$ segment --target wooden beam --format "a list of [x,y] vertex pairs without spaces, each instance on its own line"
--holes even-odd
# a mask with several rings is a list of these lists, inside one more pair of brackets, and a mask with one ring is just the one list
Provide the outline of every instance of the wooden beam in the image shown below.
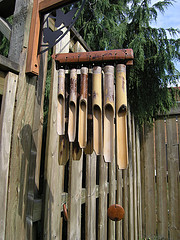
[[70,64],[88,63],[86,64],[97,62],[101,63],[114,62],[122,62],[126,64],[127,65],[129,65],[129,61],[133,60],[134,56],[133,55],[133,50],[131,49],[118,49],[114,50],[98,51],[89,52],[73,53],[65,54],[67,53],[61,54],[63,53],[57,54],[52,56],[53,59],[57,61],[61,64],[72,65]]
[[11,32],[11,28],[12,28],[10,24],[4,19],[1,17],[0,18],[0,33],[1,31],[3,35],[9,40],[10,40]]
[[71,30],[72,33],[82,46],[87,52],[91,52],[92,50],[91,49],[87,44],[79,33],[75,28],[76,27],[72,27]]
[[42,12],[47,12],[52,10],[61,6],[66,5],[70,3],[72,3],[77,1],[79,0],[44,0],[40,2],[39,5],[39,11]]
[[28,50],[27,60],[26,69],[26,73],[32,73],[36,75],[39,75],[39,68],[38,49],[39,39],[40,27],[40,23],[39,4],[39,0],[34,0],[32,16],[31,23],[29,39]]
[[15,63],[15,62],[10,60],[10,59],[5,57],[1,55],[0,56],[0,70],[3,71],[7,72],[10,71],[17,74],[19,73],[19,68],[20,70],[19,64]]

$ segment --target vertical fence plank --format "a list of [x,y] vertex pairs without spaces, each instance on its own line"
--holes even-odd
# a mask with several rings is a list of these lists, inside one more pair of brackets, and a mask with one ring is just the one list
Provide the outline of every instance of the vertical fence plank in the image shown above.
[[124,169],[126,170],[123,170],[123,204],[125,212],[123,221],[123,231],[124,239],[127,239],[128,240],[129,238],[128,234],[129,230],[129,226],[128,222],[129,218],[129,190],[128,173],[128,169]]
[[[48,119],[47,134],[46,145],[45,174],[44,172],[45,178],[44,184],[45,186],[45,191],[44,218],[44,239],[62,239],[62,220],[60,216],[61,212],[61,195],[63,191],[64,185],[64,166],[59,166],[58,161],[59,141],[59,137],[57,133],[57,117],[57,105],[58,83],[58,72],[56,69],[55,62],[53,62],[52,67],[52,73],[51,84],[49,106]],[[69,42],[70,36],[69,32],[55,47],[55,53],[62,52],[69,52]]]
[[[26,189],[28,176],[28,165],[29,161],[32,132],[32,124],[34,103],[34,99],[36,78],[26,76],[25,73],[27,52],[28,40],[32,11],[30,0],[25,2],[20,0],[16,2],[14,14],[14,22],[12,27],[12,31],[10,45],[9,56],[14,62],[19,62],[20,70],[17,89],[15,114],[13,126],[13,131],[11,141],[12,142],[10,159],[11,165],[9,171],[8,205],[6,227],[6,239],[26,239],[26,205],[27,193]],[[25,135],[25,129],[27,130]]]
[[143,209],[142,214],[142,235],[145,239],[146,235],[146,226],[145,209],[145,161],[144,157],[145,153],[145,142],[144,129],[144,125],[143,125],[141,130],[140,139],[140,156],[141,162],[140,160],[141,164],[141,201],[142,211]]
[[179,239],[180,235],[180,228],[179,223],[180,225],[179,215],[179,204],[178,202],[179,198],[178,193],[179,195],[179,164],[178,149],[177,136],[176,119],[174,118],[168,118],[166,123],[167,129],[167,147],[168,167],[168,178],[169,198],[169,214],[170,234],[170,239]]
[[64,166],[59,166],[58,161],[58,155],[59,137],[57,133],[57,117],[56,113],[57,103],[57,78],[58,80],[57,72],[55,69],[55,65],[53,64],[52,70],[53,68],[51,87],[50,100],[49,109],[48,130],[46,143],[47,149],[46,147],[45,180],[45,197],[44,220],[44,239],[50,239],[56,238],[60,239],[60,223],[61,201],[61,194],[63,191],[62,187],[63,185],[63,181],[62,177],[64,174]]
[[140,134],[139,130],[139,126],[136,125],[136,156],[137,172],[137,213],[138,229],[138,239],[142,239],[142,210],[141,189],[141,175],[140,156],[140,138],[139,134]]
[[135,130],[136,132],[135,126],[135,122],[133,114],[132,117],[132,151],[133,167],[133,179],[134,201],[134,239],[138,239],[138,230],[137,213],[138,208],[137,201],[137,173],[136,156],[136,137]]
[[[34,118],[33,127],[33,136],[35,143],[35,149],[31,149],[36,152],[37,152],[36,157],[35,176],[35,183],[37,191],[40,189],[39,188],[40,169],[41,165],[41,153],[42,143],[43,127],[44,109],[43,111],[44,103],[44,95],[46,79],[47,72],[47,68],[48,58],[47,60],[48,55],[48,51],[40,55],[40,66],[38,79],[37,84],[37,90],[35,102]],[[35,193],[37,197],[37,192]]]
[[72,239],[77,240],[81,239],[81,201],[82,181],[82,174],[83,154],[83,150],[81,155],[80,160],[77,161],[73,160],[72,155],[72,143],[70,143],[70,148],[69,177],[68,196],[68,226],[67,239],[70,240]]
[[[179,145],[178,149],[179,153],[178,151],[179,155],[179,169],[180,167],[180,115],[178,115],[178,141]],[[179,180],[178,184],[179,192],[178,201],[180,204],[180,172],[179,175]],[[180,234],[180,219],[179,222],[179,231],[178,229],[179,232],[179,236]],[[180,214],[180,206],[179,208],[179,216]]]
[[129,238],[130,240],[134,240],[134,209],[133,202],[134,198],[133,189],[133,170],[132,153],[132,135],[131,118],[131,114],[129,109],[128,114],[128,150],[129,168]]
[[[124,170],[117,169],[117,193],[116,198],[117,204],[122,205],[122,190],[123,186],[122,171]],[[122,240],[122,221],[118,221],[117,223],[116,221],[116,237],[117,239],[115,240]]]
[[43,110],[44,94],[46,78],[47,68],[47,58],[48,52],[41,54],[40,68],[40,72],[38,77],[37,86],[35,97],[34,112],[34,116],[32,128],[31,152],[30,156],[29,167],[29,174],[28,179],[29,177],[27,189],[28,193],[27,204],[27,209],[26,213],[27,217],[27,230],[26,230],[31,239],[35,239],[35,235],[37,234],[38,230],[37,228],[36,230],[37,224],[33,224],[33,220],[34,201],[38,196],[39,187],[40,171],[41,155],[43,124]]
[[[116,170],[115,165],[115,155],[114,157],[109,164],[109,206],[115,204],[116,202],[115,190],[116,184],[115,179],[116,175],[115,168]],[[109,219],[108,222],[108,240],[112,240],[115,239],[115,222]]]
[[85,228],[86,240],[96,239],[96,155],[94,151],[91,155],[87,154],[86,157],[86,204],[85,202],[86,208],[86,213],[85,220],[86,221]]
[[99,200],[98,219],[98,239],[106,240],[107,238],[107,166],[106,168],[107,163],[105,163],[102,155],[100,156],[98,156],[99,166]]
[[156,232],[156,223],[155,204],[155,178],[154,171],[155,173],[154,164],[154,141],[153,130],[151,129],[146,125],[145,126],[145,137],[144,148],[145,174],[145,201],[146,221],[146,237],[150,238],[155,236]]
[[166,154],[165,137],[164,120],[160,119],[155,121],[155,132],[156,152],[156,161],[157,191],[157,224],[158,236],[159,238],[168,239],[168,213],[167,208],[168,210],[167,203],[167,178],[166,171],[167,173],[166,162]]
[[11,156],[11,164],[9,172],[9,177],[8,200],[8,206],[6,226],[6,239],[24,239],[26,235],[26,224],[27,194],[28,176],[29,172],[30,152],[32,136],[32,125],[33,119],[34,105],[35,89],[36,77],[26,77],[22,71],[19,76],[18,82],[17,97],[17,103],[16,107],[15,112],[12,141]]
[[14,110],[15,100],[17,85],[18,75],[9,72],[6,77],[5,82],[3,98],[2,107],[0,118],[0,181],[1,185],[0,192],[0,230],[0,239],[5,239],[6,214],[7,208],[6,210],[7,205],[8,187],[8,183],[10,156],[11,142],[11,138],[13,122],[13,116]]

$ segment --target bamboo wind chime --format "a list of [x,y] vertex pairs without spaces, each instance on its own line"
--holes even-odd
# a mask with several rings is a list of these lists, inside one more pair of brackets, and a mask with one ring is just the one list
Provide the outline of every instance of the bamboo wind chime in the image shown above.
[[[117,164],[120,169],[126,169],[128,162],[127,127],[127,102],[126,79],[126,65],[132,65],[133,55],[132,49],[121,49],[119,50],[114,50],[79,53],[58,54],[53,56],[57,63],[57,67],[59,72],[58,77],[58,88],[57,123],[57,132],[60,136],[61,140],[60,145],[61,158],[67,158],[68,154],[69,142],[73,142],[76,153],[73,159],[77,160],[80,154],[82,149],[86,149],[90,141],[92,144],[92,151],[93,149],[98,156],[103,154],[105,162],[110,162],[116,154]],[[65,70],[66,68],[70,69],[69,79],[66,79],[65,74]],[[78,73],[78,68],[80,68],[80,80]],[[92,101],[88,101],[90,96]],[[60,163],[65,162],[60,160]]]

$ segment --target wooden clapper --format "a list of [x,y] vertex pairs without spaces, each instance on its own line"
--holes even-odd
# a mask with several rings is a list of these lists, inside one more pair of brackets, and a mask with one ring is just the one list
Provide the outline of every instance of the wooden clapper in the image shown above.
[[[74,147],[73,159],[78,160],[81,154],[81,150],[87,148],[87,142],[88,124],[92,123],[93,128],[89,127],[91,131],[90,137],[92,138],[92,151],[93,149],[98,156],[103,154],[105,162],[111,162],[115,154],[117,160],[117,164],[120,169],[126,169],[128,162],[127,126],[127,101],[126,78],[126,65],[132,65],[133,55],[132,49],[120,49],[118,50],[99,51],[93,52],[69,53],[57,54],[53,56],[57,63],[57,67],[62,66],[59,70],[58,89],[58,94],[57,99],[58,103],[57,112],[57,131],[60,136],[60,159],[59,163],[65,164],[67,162],[69,149],[69,142],[72,142]],[[69,81],[65,81],[65,65],[69,70]],[[87,103],[90,96],[92,100],[92,104]],[[91,80],[91,89],[87,87]],[[76,74],[79,72],[78,68],[80,68],[80,74]],[[69,109],[67,114],[65,109]],[[67,125],[66,122],[66,114],[67,116]]]

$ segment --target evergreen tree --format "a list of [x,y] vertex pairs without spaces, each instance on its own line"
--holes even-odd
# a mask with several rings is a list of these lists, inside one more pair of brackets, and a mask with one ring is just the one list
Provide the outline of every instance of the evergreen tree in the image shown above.
[[[169,0],[160,1],[153,5],[151,5],[151,0],[96,0],[86,1],[86,5],[81,16],[76,24],[76,27],[89,46],[94,50],[126,48],[132,48],[134,52],[134,66],[129,68],[127,79],[128,85],[128,100],[137,120],[141,123],[145,121],[151,121],[153,116],[155,116],[159,112],[165,112],[175,105],[175,89],[173,88],[169,92],[168,85],[173,83],[176,84],[179,77],[179,72],[176,70],[174,62],[179,61],[180,57],[179,46],[180,40],[176,37],[180,32],[178,29],[172,29],[154,28],[150,25],[157,17],[159,10],[162,14],[168,6],[172,5],[173,1]],[[169,33],[171,37],[169,40],[167,33]]]

